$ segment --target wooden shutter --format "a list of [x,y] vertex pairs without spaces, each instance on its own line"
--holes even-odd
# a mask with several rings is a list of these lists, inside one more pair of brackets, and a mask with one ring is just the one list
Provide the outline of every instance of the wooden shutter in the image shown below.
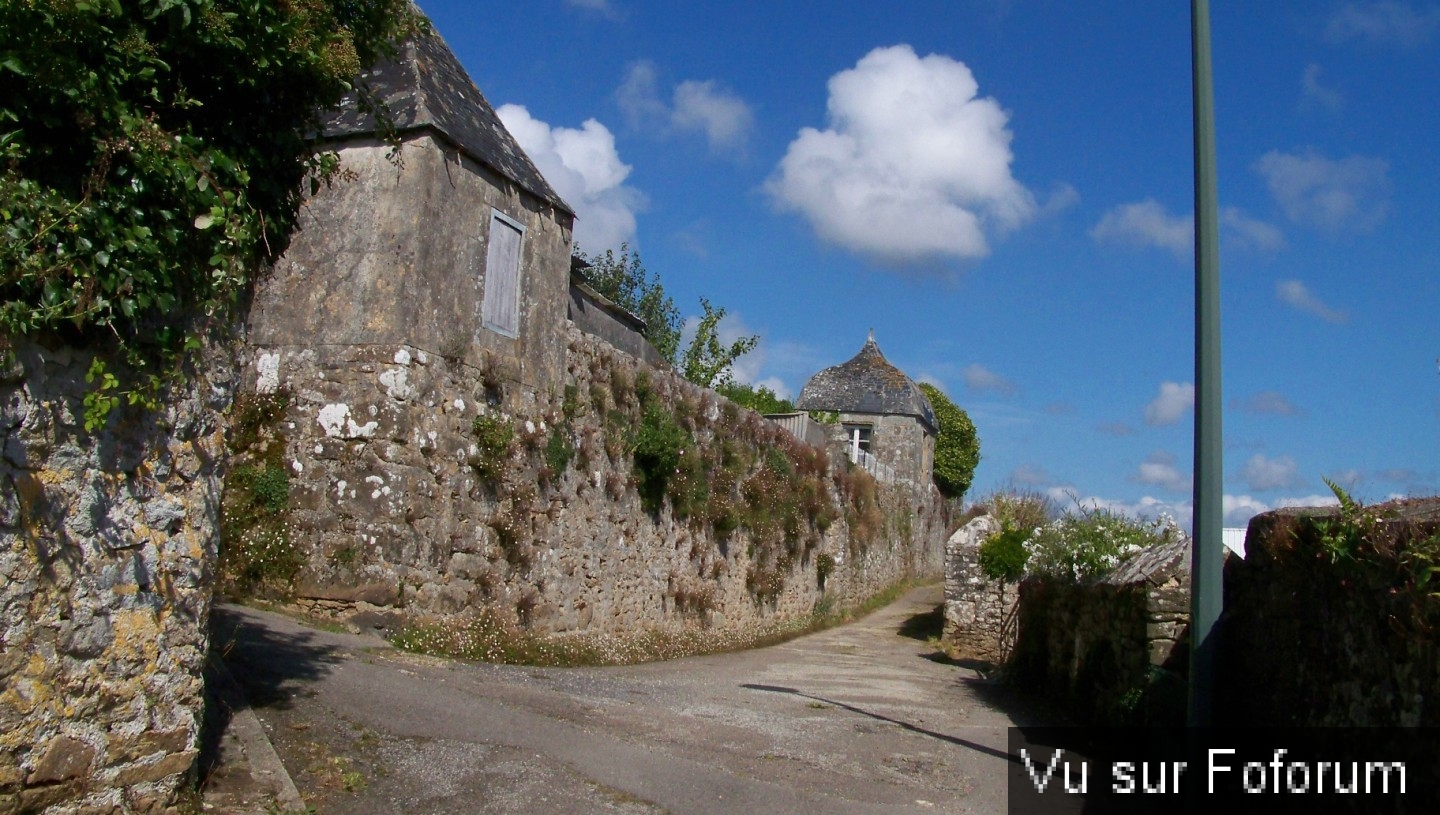
[[485,326],[507,336],[514,337],[518,334],[520,290],[520,269],[522,253],[523,227],[514,221],[496,212],[491,219],[485,271],[485,287],[482,304],[482,319]]

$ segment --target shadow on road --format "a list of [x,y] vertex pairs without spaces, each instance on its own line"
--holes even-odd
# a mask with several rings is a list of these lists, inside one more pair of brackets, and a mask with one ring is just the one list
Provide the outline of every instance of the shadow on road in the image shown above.
[[315,636],[308,632],[283,634],[246,622],[240,613],[217,605],[211,612],[209,650],[205,672],[205,702],[200,737],[199,776],[202,788],[220,764],[221,742],[234,715],[244,706],[288,708],[295,694],[307,683],[323,676],[330,666],[341,661],[336,648],[315,642]]
[[931,611],[913,615],[905,619],[901,624],[897,632],[901,636],[922,641],[937,640],[942,636],[944,624],[944,606],[943,601]]
[[878,720],[893,724],[915,733],[921,734],[989,755],[1011,761],[1016,761],[1008,752],[946,734],[934,731],[842,702],[806,693],[797,689],[781,686],[745,683],[740,686],[745,689],[768,692],[789,694],[827,704]]
[[232,609],[216,607],[211,614],[210,635],[211,657],[222,659],[254,707],[289,708],[294,695],[310,682],[328,674],[329,667],[342,662],[341,649],[335,646],[321,644],[314,632],[280,633],[259,625],[247,623],[241,614]]

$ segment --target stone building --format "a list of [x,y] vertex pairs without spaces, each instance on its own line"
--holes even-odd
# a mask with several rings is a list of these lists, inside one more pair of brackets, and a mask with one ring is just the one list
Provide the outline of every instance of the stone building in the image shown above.
[[882,480],[912,484],[925,489],[931,482],[938,423],[931,405],[917,384],[884,357],[871,333],[861,351],[847,362],[820,371],[809,379],[796,402],[798,410],[838,414],[838,421],[832,432],[832,442],[843,447],[851,461],[861,464]]
[[379,138],[377,120],[351,95],[322,125],[327,145],[338,152],[347,176],[310,199],[290,248],[257,294],[249,326],[249,346],[258,350],[262,387],[283,358],[304,351],[315,356],[319,367],[355,364],[365,348],[405,346],[411,358],[422,352],[492,371],[491,376],[532,392],[555,386],[562,377],[574,214],[527,157],[437,32],[408,41],[393,60],[381,63],[366,76],[373,91],[388,107],[402,144],[397,154]]

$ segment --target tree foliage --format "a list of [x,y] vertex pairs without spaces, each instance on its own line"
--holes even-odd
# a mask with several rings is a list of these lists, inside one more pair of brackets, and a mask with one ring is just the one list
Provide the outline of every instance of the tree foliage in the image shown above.
[[938,389],[927,383],[919,384],[934,410],[939,425],[934,458],[934,480],[941,493],[949,498],[962,498],[971,486],[975,469],[980,460],[980,444],[976,430],[967,413],[956,405]]
[[637,251],[632,250],[627,243],[622,243],[618,253],[610,249],[590,257],[576,247],[576,256],[590,265],[586,276],[592,288],[611,301],[635,314],[647,323],[646,338],[665,359],[673,364],[677,360],[681,341],[681,313],[666,293],[657,275],[653,277],[645,268]]
[[704,387],[735,386],[732,375],[734,362],[754,349],[759,342],[756,336],[741,337],[729,343],[721,342],[718,328],[726,313],[725,308],[714,308],[706,298],[700,298],[703,314],[697,318],[695,333],[682,352],[683,326],[679,311],[658,277],[646,270],[637,251],[622,243],[618,253],[612,250],[591,256],[576,248],[574,255],[589,265],[586,276],[592,288],[606,298],[641,317],[647,323],[646,338],[687,380]]
[[741,337],[727,344],[719,337],[719,326],[726,313],[724,308],[714,308],[706,298],[700,298],[704,314],[698,319],[694,336],[683,354],[680,367],[682,375],[691,382],[706,387],[725,386],[733,383],[733,363],[755,348],[758,343],[758,336]]
[[[406,0],[10,0],[0,5],[0,258],[0,336],[59,331],[112,339],[131,369],[176,362],[193,327],[177,324],[176,315],[218,315],[235,300],[257,271],[283,252],[295,223],[307,174],[315,185],[338,171],[335,154],[316,154],[313,139],[320,111],[336,103],[362,69],[393,50],[392,42],[423,24]],[[94,376],[101,391],[118,383],[102,371]],[[143,378],[158,388],[154,367]]]
[[795,408],[793,402],[782,398],[774,391],[765,386],[757,386],[735,382],[716,386],[717,392],[739,405],[762,414],[794,413]]

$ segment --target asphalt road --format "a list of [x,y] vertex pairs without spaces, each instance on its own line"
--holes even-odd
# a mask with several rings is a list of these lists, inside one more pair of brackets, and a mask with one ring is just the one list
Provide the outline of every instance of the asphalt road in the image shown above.
[[400,652],[374,637],[310,629],[286,617],[234,606],[216,609],[215,641],[306,803],[323,815],[464,813],[1004,813],[1007,726],[1033,723],[1008,695],[967,668],[947,662],[924,640],[942,596],[939,585],[914,590],[894,604],[856,622],[771,648],[618,668],[546,669],[459,663]]

